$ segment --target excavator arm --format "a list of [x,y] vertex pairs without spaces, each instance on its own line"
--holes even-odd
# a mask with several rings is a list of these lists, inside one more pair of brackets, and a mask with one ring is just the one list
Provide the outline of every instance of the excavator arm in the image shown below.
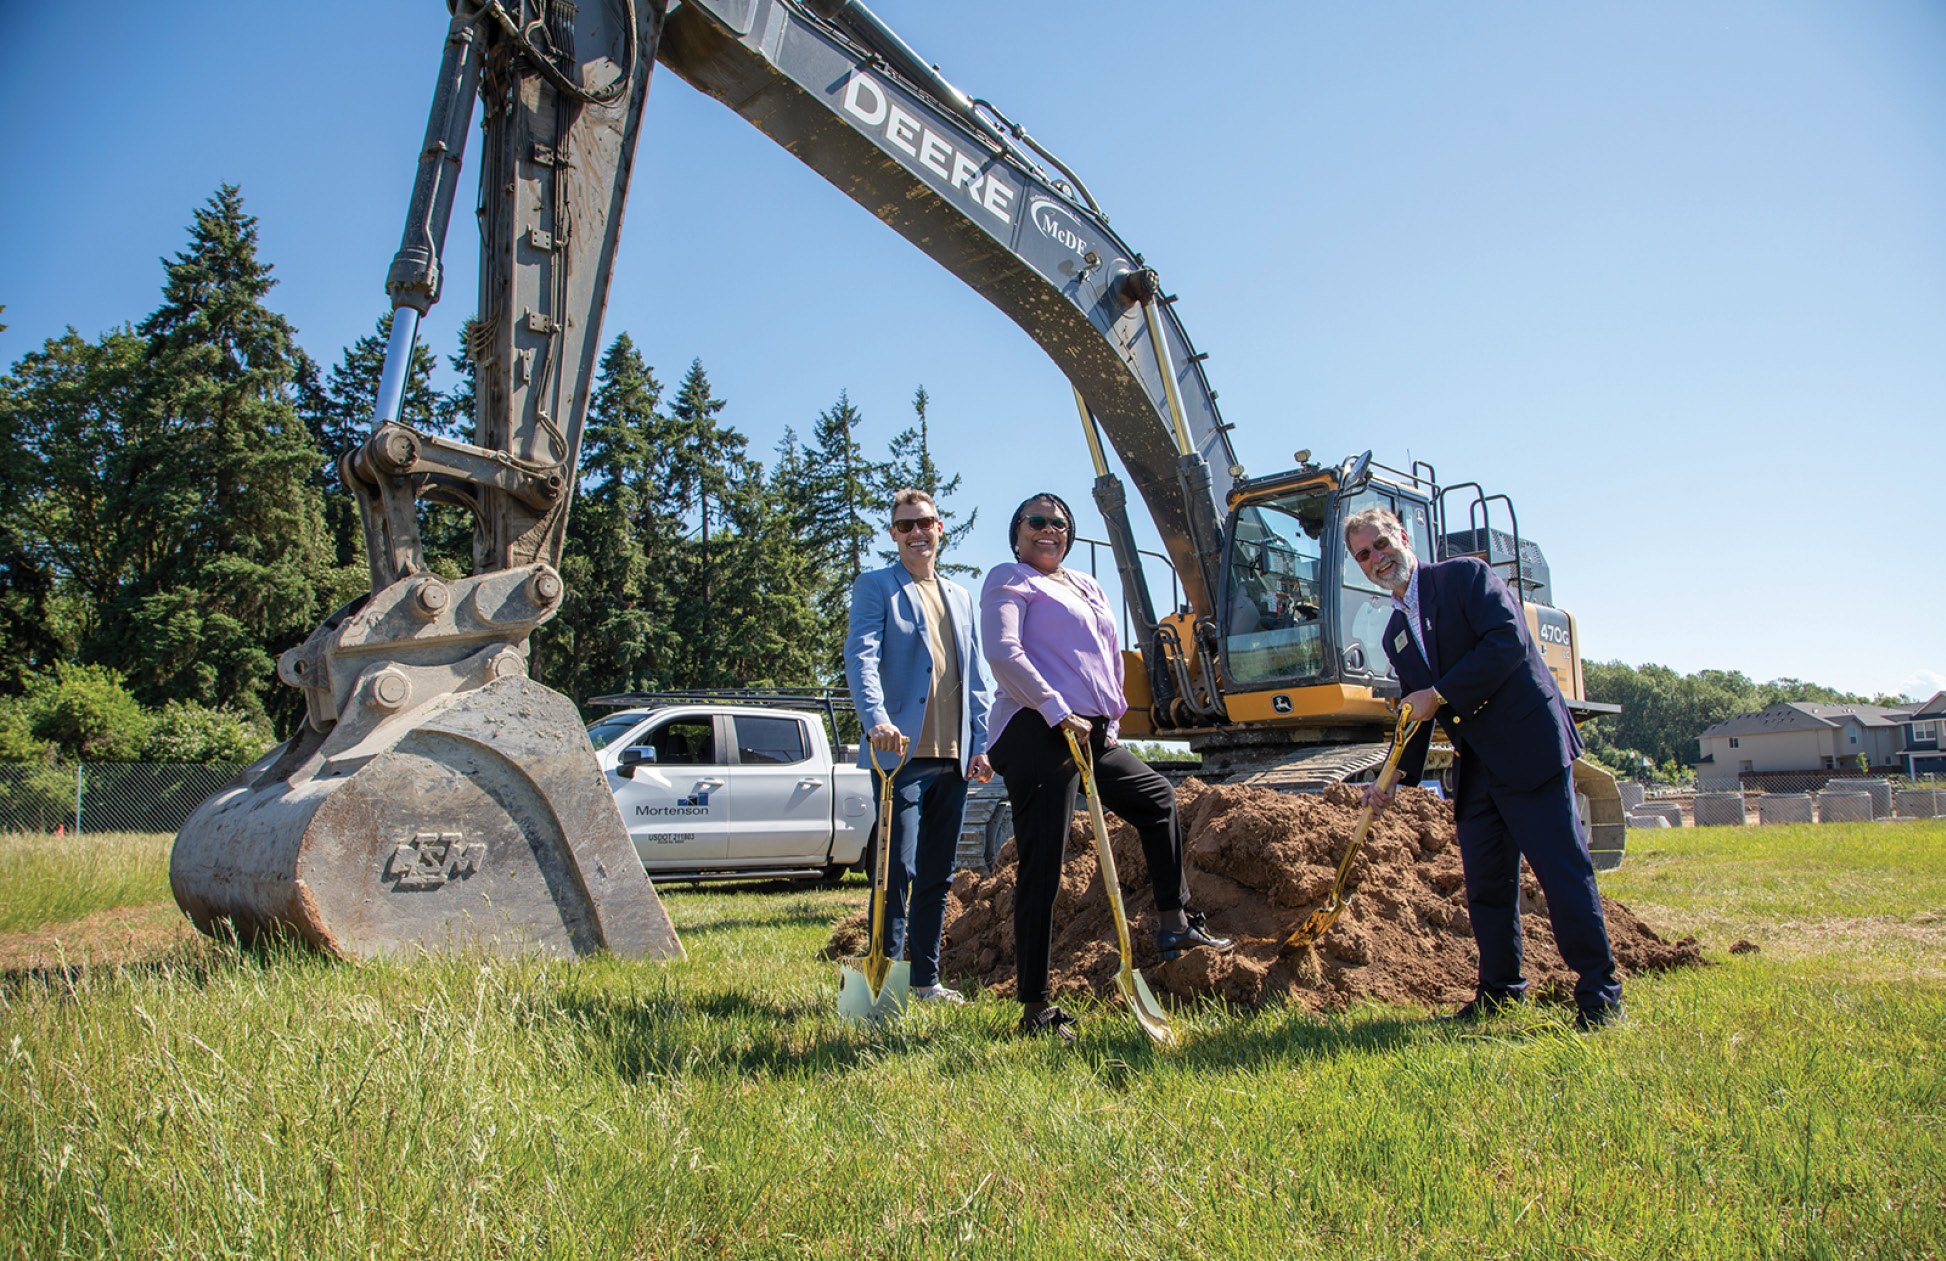
[[[853,0],[547,0],[450,0],[453,11],[401,247],[386,280],[395,315],[370,438],[339,458],[339,472],[359,502],[372,587],[279,659],[279,677],[307,695],[305,729],[190,816],[171,854],[176,900],[206,932],[294,934],[335,953],[363,957],[446,943],[571,954],[606,949],[634,957],[680,955],[681,947],[645,875],[571,703],[525,677],[529,633],[558,612],[565,592],[558,570],[608,290],[651,70],[657,60],[738,112],[966,282],[1028,332],[1072,381],[1098,476],[1096,486],[1158,697],[1187,695],[1198,717],[1221,714],[1214,680],[1190,681],[1178,628],[1155,619],[1103,435],[1149,510],[1182,582],[1196,636],[1212,635],[1220,596],[1223,508],[1237,464],[1200,361],[1156,280],[1068,168],[993,107],[959,92]],[[481,260],[478,305],[465,337],[477,387],[473,441],[418,432],[397,418],[419,320],[441,296],[442,250],[476,105],[483,111],[478,161]],[[450,582],[428,569],[418,531],[420,502],[458,504],[475,518],[474,573]]]

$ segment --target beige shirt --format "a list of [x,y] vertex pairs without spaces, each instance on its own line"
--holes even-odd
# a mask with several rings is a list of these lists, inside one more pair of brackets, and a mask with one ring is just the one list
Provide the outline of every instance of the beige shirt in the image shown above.
[[916,758],[945,758],[957,760],[959,756],[958,738],[961,713],[960,669],[951,623],[939,581],[914,579],[911,585],[925,620],[926,632],[934,667],[922,726],[909,755]]

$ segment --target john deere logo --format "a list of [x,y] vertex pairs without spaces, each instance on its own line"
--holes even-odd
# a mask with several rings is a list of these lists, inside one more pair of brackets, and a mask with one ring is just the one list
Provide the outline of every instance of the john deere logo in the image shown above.
[[1274,712],[1281,714],[1290,714],[1293,709],[1293,704],[1289,696],[1285,694],[1275,694],[1272,699],[1271,704]]

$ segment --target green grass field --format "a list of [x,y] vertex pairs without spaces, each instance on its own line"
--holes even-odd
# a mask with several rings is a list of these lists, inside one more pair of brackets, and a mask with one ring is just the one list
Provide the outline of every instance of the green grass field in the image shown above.
[[[862,902],[864,886],[666,891],[691,958],[673,966],[430,958],[353,968],[293,954],[252,955],[201,942],[147,962],[7,976],[0,989],[0,1255],[26,1257],[1642,1257],[1938,1257],[1946,1243],[1946,923],[1946,823],[1655,832],[1603,886],[1669,934],[1696,932],[1716,966],[1630,983],[1628,1023],[1593,1036],[1574,1035],[1559,1012],[1531,1008],[1458,1032],[1415,1010],[1362,1008],[1324,1021],[1287,1012],[1189,1014],[1182,1050],[1157,1053],[1113,1009],[1088,1011],[1076,1049],[1014,1039],[1012,1007],[990,996],[958,1010],[921,1009],[894,1027],[861,1031],[836,1019],[832,967],[813,958],[835,917]],[[8,907],[44,869],[6,857],[0,894]]]
[[151,834],[123,833],[54,836],[0,833],[0,934],[13,933],[80,918],[92,912],[169,900],[168,863],[170,837]]

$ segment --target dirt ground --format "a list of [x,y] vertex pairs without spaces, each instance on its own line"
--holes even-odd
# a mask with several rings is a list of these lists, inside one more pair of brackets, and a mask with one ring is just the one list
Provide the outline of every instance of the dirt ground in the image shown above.
[[[1190,1002],[1217,1000],[1248,1009],[1274,1003],[1327,1012],[1364,1000],[1443,1009],[1473,997],[1477,968],[1450,805],[1430,792],[1408,788],[1372,827],[1351,875],[1345,911],[1318,945],[1280,957],[1280,943],[1326,898],[1356,823],[1358,790],[1340,785],[1321,795],[1291,795],[1260,789],[1205,785],[1193,778],[1178,790],[1193,908],[1207,913],[1212,930],[1238,942],[1228,957],[1198,948],[1165,965],[1154,943],[1158,920],[1139,841],[1129,827],[1110,816],[1110,839],[1130,921],[1136,964],[1157,992]],[[1051,991],[1055,995],[1113,995],[1119,955],[1085,813],[1076,815],[1054,915]],[[1010,995],[1014,992],[1013,911],[1016,871],[1011,841],[991,874],[959,873],[948,901],[941,977]],[[1603,899],[1611,941],[1624,976],[1705,962],[1693,938],[1667,941],[1619,902]],[[1521,903],[1529,990],[1539,1001],[1568,1001],[1575,978],[1560,959],[1537,881],[1524,871]],[[837,924],[825,953],[833,958],[863,953],[868,925],[863,913]]]
[[172,901],[118,908],[93,913],[80,919],[27,932],[0,934],[0,974],[45,970],[87,964],[122,965],[152,961],[185,944],[198,941],[198,933]]

